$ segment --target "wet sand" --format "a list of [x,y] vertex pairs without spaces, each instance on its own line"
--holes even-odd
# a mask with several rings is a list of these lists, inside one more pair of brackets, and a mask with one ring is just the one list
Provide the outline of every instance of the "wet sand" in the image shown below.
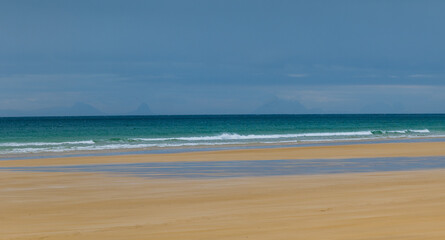
[[[166,179],[124,176],[120,174],[51,172],[22,172],[0,171],[0,239],[95,239],[99,240],[130,239],[194,239],[335,239],[342,240],[355,239],[445,239],[445,169],[434,170],[333,174],[320,175],[228,178],[202,178],[198,179],[170,178]],[[324,147],[242,150],[172,154],[46,159],[0,161],[0,167],[11,166],[37,166],[110,163],[232,160],[254,160],[331,158],[445,156],[445,143],[400,143],[394,144],[378,144]]]

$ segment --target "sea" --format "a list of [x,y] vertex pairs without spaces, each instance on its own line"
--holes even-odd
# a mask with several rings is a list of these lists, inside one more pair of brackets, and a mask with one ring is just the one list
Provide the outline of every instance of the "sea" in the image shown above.
[[371,114],[349,115],[335,114],[337,115],[221,115],[165,116],[108,116],[86,117],[16,117],[0,118],[0,156],[61,154],[59,155],[87,152],[111,152],[146,151],[164,149],[195,149],[206,148],[279,145],[301,145],[311,143],[342,142],[358,142],[445,138],[445,114]]

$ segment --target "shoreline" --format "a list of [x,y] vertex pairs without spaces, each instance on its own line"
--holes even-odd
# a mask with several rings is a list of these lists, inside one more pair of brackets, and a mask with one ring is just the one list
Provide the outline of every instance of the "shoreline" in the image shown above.
[[232,150],[251,149],[274,148],[301,147],[333,146],[367,144],[392,143],[406,143],[429,142],[445,142],[445,137],[441,136],[435,137],[426,137],[396,138],[370,139],[352,140],[312,141],[308,141],[297,143],[260,143],[238,144],[215,145],[213,146],[203,145],[199,146],[167,147],[123,149],[95,150],[56,152],[47,152],[19,154],[0,154],[0,161],[11,160],[39,159],[48,158],[82,157],[108,156],[121,155],[154,154],[183,153],[190,152],[211,151]]
[[0,167],[53,166],[75,165],[98,164],[129,163],[164,162],[189,162],[222,161],[273,160],[277,159],[281,160],[292,159],[298,160],[311,159],[339,159],[362,158],[397,157],[402,157],[445,156],[445,142],[416,142],[414,143],[388,143],[366,144],[339,145],[331,146],[297,147],[262,148],[210,151],[154,154],[138,154],[99,156],[72,157],[52,158],[27,159],[19,160],[4,160],[0,161]]

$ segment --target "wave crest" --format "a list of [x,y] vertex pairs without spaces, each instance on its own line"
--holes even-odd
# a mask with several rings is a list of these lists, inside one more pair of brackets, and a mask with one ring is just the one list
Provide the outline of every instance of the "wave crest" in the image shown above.
[[223,133],[215,135],[201,136],[188,136],[168,137],[146,138],[115,138],[78,141],[52,142],[12,142],[0,143],[0,154],[17,153],[63,152],[106,150],[133,149],[173,147],[202,146],[214,146],[232,144],[247,144],[251,143],[272,144],[289,143],[306,142],[343,141],[360,140],[383,139],[431,137],[438,137],[439,135],[430,134],[430,129],[407,129],[403,130],[374,130],[356,131],[334,132],[318,132],[275,134],[250,134],[228,133]]
[[226,140],[241,140],[264,139],[272,139],[287,138],[310,137],[318,137],[341,136],[361,136],[372,135],[372,131],[359,131],[355,132],[345,132],[323,133],[312,133],[290,134],[280,134],[260,135],[252,134],[246,135],[242,135],[235,133],[224,133],[219,135],[211,136],[186,137],[159,138],[132,138],[132,140],[147,141],[169,141],[173,140],[190,141],[203,141]]

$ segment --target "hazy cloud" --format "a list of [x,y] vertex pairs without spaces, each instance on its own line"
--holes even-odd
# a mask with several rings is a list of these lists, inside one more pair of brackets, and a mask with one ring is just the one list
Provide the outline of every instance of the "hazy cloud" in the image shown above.
[[434,78],[438,76],[431,74],[412,74],[407,77],[414,78]]
[[292,74],[288,74],[287,76],[294,78],[303,78],[309,76],[308,74],[300,73],[296,73]]

